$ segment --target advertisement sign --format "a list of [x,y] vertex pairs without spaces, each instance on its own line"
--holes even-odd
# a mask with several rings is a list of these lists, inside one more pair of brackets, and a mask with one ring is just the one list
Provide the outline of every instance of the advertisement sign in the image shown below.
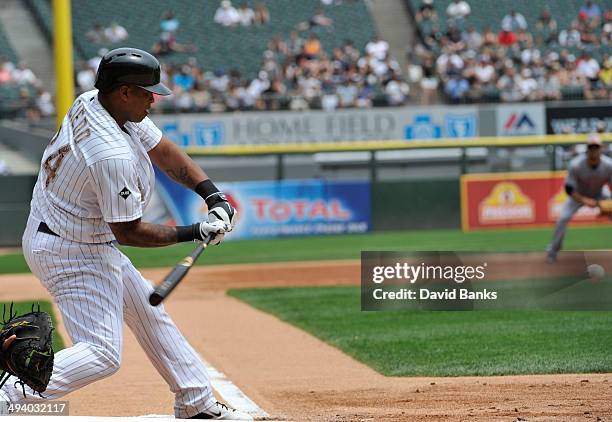
[[545,134],[545,112],[543,104],[514,104],[500,105],[496,107],[496,115],[497,135],[502,136],[514,136],[541,135]]
[[560,106],[547,106],[546,111],[547,133],[552,134],[577,133],[585,134],[597,131],[599,122],[604,122],[606,126],[606,132],[612,131],[612,107],[609,105],[600,105],[578,106],[569,104]]
[[[227,195],[228,199],[238,211],[238,224],[228,239],[236,239],[333,234],[360,233],[368,232],[371,227],[370,182],[328,182],[316,180],[304,181],[272,181],[221,183],[217,186]],[[173,220],[178,225],[186,225],[206,219],[207,209],[203,199],[193,192],[171,181],[163,173],[157,172],[157,191]]]
[[[478,229],[497,228],[540,227],[553,226],[559,217],[567,196],[564,187],[566,172],[529,172],[476,174],[462,175],[461,180],[461,198],[462,228],[466,231]],[[574,216],[571,224],[611,224],[610,220],[606,217],[601,217],[597,209],[582,207]]]
[[431,107],[389,108],[338,110],[331,113],[322,111],[294,112],[290,111],[229,113],[217,114],[184,114],[151,116],[155,123],[169,138],[179,145],[187,147],[200,146],[298,143],[304,142],[359,141],[365,140],[400,139],[468,138],[479,136],[478,108],[471,106],[435,106]]

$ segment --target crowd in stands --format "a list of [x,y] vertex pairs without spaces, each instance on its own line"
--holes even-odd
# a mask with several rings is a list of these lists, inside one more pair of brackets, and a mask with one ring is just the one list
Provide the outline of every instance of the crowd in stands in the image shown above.
[[223,26],[239,26],[248,27],[252,25],[264,25],[268,23],[270,19],[270,15],[266,5],[260,2],[256,4],[254,10],[248,7],[248,3],[242,3],[238,9],[233,6],[230,0],[223,0],[214,15],[214,22]]
[[[504,16],[500,24],[501,31],[494,33],[489,27],[479,32],[470,22],[471,8],[467,0],[453,0],[446,10],[446,16],[438,16],[432,0],[424,0],[415,13],[415,19],[420,29],[423,42],[409,52],[408,78],[419,85],[422,92],[422,101],[429,104],[441,89],[451,102],[512,101],[556,100],[573,95],[577,98],[612,99],[612,59],[609,53],[612,46],[612,9],[603,11],[593,0],[586,0],[569,28],[560,28],[548,9],[541,10],[535,26],[531,28],[522,14],[512,10]],[[441,31],[440,21],[446,19],[446,29]]]
[[18,110],[19,117],[25,117],[32,121],[36,121],[43,117],[52,116],[55,112],[54,102],[50,93],[43,88],[43,84],[25,62],[14,63],[4,57],[0,57],[0,89],[3,93],[3,97],[10,91],[14,91],[18,95],[2,98],[0,106],[5,110]]
[[105,27],[99,23],[95,23],[93,27],[86,35],[87,40],[93,44],[119,43],[127,40],[129,37],[128,31],[117,22],[112,22],[109,27]]
[[[422,41],[408,51],[405,81],[399,64],[389,53],[389,44],[375,35],[366,45],[354,46],[350,39],[330,51],[323,46],[317,34],[334,29],[334,20],[326,14],[326,8],[339,4],[343,0],[321,0],[320,6],[309,19],[295,25],[291,34],[278,34],[270,40],[256,72],[241,73],[239,69],[207,69],[193,57],[180,64],[165,62],[164,55],[175,52],[188,53],[196,50],[195,44],[178,44],[176,35],[182,25],[171,10],[164,12],[159,23],[159,36],[150,50],[161,58],[163,78],[175,95],[158,99],[153,108],[158,112],[212,112],[241,110],[316,109],[332,110],[339,108],[406,104],[411,98],[426,104],[434,102],[442,94],[452,103],[492,101],[514,102],[519,101],[556,100],[571,97],[591,99],[612,99],[612,9],[603,9],[593,0],[586,0],[568,27],[559,26],[549,9],[541,10],[535,24],[517,11],[511,10],[498,22],[479,31],[472,21],[473,6],[466,0],[453,0],[443,13],[434,7],[434,0],[424,0],[414,14]],[[0,58],[0,85],[15,86],[19,91],[16,101],[23,105],[23,115],[34,120],[54,114],[51,96],[24,63],[15,64]],[[129,38],[128,31],[114,20],[108,27],[98,23],[85,35],[90,43],[104,45],[92,59],[77,64],[75,79],[78,93],[93,89],[97,67],[109,44],[122,43]],[[230,0],[222,0],[214,15],[214,23],[226,27],[244,27],[270,25],[274,20],[263,1],[256,2],[252,10],[245,1],[235,8]],[[491,26],[501,28],[497,33]]]
[[[331,110],[342,107],[372,107],[378,100],[381,104],[400,105],[407,102],[409,94],[409,85],[403,80],[398,62],[390,57],[388,43],[376,36],[363,47],[363,53],[347,39],[342,46],[327,53],[313,29],[317,27],[331,27],[334,20],[325,14],[325,8],[320,6],[308,21],[298,23],[286,39],[279,35],[273,37],[262,55],[260,67],[253,78],[246,78],[236,69],[227,70],[222,68],[205,72],[194,57],[181,64],[163,63],[163,78],[173,91],[173,95],[167,98],[159,98],[153,109],[159,111],[196,111],[271,110],[285,109],[300,110],[314,108]],[[244,3],[237,10],[229,0],[223,0],[215,13],[214,22],[224,26],[235,26],[266,25],[270,20],[270,14],[262,3],[257,3],[253,11]],[[175,33],[180,24],[170,11],[162,19],[162,33]],[[80,84],[82,91],[93,85],[93,66],[83,66],[83,77],[77,76],[77,80],[83,80],[88,83]],[[153,53],[164,54],[154,46]],[[332,5],[332,0],[321,5]]]
[[399,64],[388,55],[389,44],[375,36],[366,46],[363,54],[348,40],[329,55],[323,49],[317,36],[311,32],[305,40],[296,30],[286,39],[277,36],[272,39],[263,54],[261,65],[256,77],[252,79],[244,78],[237,69],[227,71],[221,68],[211,72],[205,72],[194,59],[179,65],[164,63],[163,68],[164,81],[173,89],[174,96],[159,99],[153,108],[159,111],[201,111],[268,110],[288,109],[299,110],[314,108],[331,110],[342,107],[372,107],[377,97],[388,104],[397,105],[404,104],[408,98],[409,86],[401,77]]

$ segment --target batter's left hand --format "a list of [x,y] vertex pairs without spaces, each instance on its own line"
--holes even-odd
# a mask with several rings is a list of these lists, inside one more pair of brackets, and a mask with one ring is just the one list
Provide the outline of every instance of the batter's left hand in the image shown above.
[[220,220],[233,227],[235,225],[237,212],[233,206],[232,206],[227,200],[223,199],[209,205],[208,218],[210,222]]

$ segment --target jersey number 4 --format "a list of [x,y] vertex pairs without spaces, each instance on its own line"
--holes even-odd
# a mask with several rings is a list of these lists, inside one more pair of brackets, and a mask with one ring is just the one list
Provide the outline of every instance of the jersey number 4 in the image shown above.
[[[85,113],[85,109],[81,101],[76,101],[68,114],[72,132],[75,144],[89,136],[90,132],[89,125]],[[43,164],[43,168],[47,176],[45,184],[47,188],[51,182],[57,177],[58,170],[65,156],[71,149],[70,145],[66,144],[48,156]],[[49,144],[48,148],[54,144],[62,131],[62,126],[60,128],[51,140]]]

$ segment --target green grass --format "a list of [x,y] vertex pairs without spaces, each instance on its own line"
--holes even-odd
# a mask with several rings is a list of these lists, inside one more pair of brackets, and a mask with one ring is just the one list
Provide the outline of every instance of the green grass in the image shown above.
[[494,311],[462,312],[360,312],[360,289],[356,287],[330,287],[324,288],[288,288],[231,290],[229,294],[300,328],[336,347],[387,376],[442,376],[531,374],[544,373],[579,373],[612,372],[612,337],[609,330],[612,325],[612,312]]
[[[36,310],[38,309],[37,305],[40,304],[40,310],[50,314],[53,322],[54,328],[58,326],[57,320],[51,303],[47,301],[39,301],[35,302],[27,301],[13,302],[13,313],[19,315],[31,312],[33,303],[35,304]],[[56,329],[53,330],[53,348],[55,352],[57,352],[65,347],[63,340]],[[0,302],[0,309],[4,309],[6,305],[5,316],[8,319],[11,302]]]
[[[551,229],[532,230],[490,231],[464,233],[459,230],[442,230],[383,232],[359,235],[328,236],[255,240],[246,240],[227,242],[217,247],[211,247],[204,258],[199,261],[200,265],[264,262],[274,262],[341,259],[359,259],[361,250],[411,250],[415,251],[438,250],[465,251],[469,250],[492,251],[543,251],[550,239]],[[193,244],[182,244],[163,248],[122,248],[138,268],[173,266],[193,249]],[[565,247],[569,249],[612,249],[612,227],[598,227],[596,228],[570,228],[566,238]],[[29,271],[21,253],[0,256],[0,273],[17,273]]]

